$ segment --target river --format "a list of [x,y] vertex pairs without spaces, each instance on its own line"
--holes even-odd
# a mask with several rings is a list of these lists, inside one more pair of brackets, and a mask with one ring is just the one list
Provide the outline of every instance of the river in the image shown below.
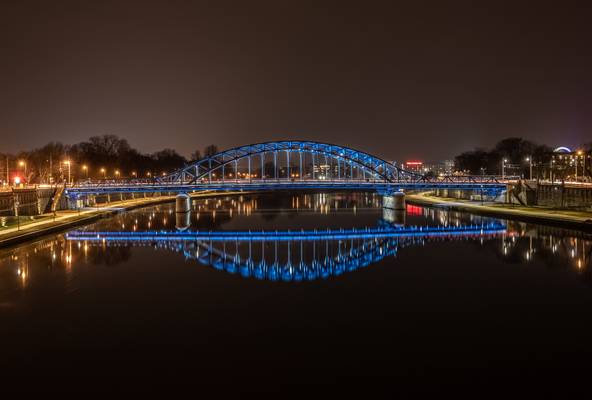
[[180,382],[261,388],[297,383],[379,382],[394,390],[400,383],[422,382],[434,387],[465,383],[539,379],[570,374],[575,379],[586,374],[579,366],[591,357],[592,317],[592,236],[583,232],[484,217],[448,210],[407,205],[405,213],[384,210],[379,196],[371,193],[323,193],[319,194],[247,195],[193,201],[191,214],[176,215],[173,203],[129,211],[74,230],[0,251],[0,303],[2,351],[0,362],[3,377],[41,387],[83,383],[113,388],[132,384],[144,388],[160,383]]

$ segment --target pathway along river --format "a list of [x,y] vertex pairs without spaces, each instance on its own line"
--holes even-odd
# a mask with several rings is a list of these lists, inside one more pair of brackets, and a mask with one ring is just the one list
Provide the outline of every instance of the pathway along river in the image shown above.
[[172,203],[124,213],[69,232],[0,252],[1,379],[28,389],[70,389],[81,385],[94,390],[124,386],[140,390],[162,385],[224,384],[220,388],[273,388],[286,383],[371,383],[395,392],[410,383],[418,391],[463,383],[493,385],[511,382],[548,382],[547,378],[570,375],[576,383],[586,378],[592,347],[592,236],[581,232],[482,217],[464,213],[409,205],[404,213],[384,212],[380,196],[368,193],[331,193],[321,194],[239,196],[195,201],[190,216],[176,215]]

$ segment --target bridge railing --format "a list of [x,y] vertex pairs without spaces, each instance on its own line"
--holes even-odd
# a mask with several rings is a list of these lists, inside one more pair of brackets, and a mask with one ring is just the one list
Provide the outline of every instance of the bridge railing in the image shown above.
[[510,181],[520,180],[520,176],[510,176],[488,175],[456,175],[434,176],[427,176],[427,175],[423,177],[417,182],[432,182],[430,183],[438,182],[461,183],[500,183],[498,184],[506,183]]
[[171,187],[183,185],[204,186],[211,184],[219,185],[224,184],[232,185],[235,184],[246,185],[250,184],[259,185],[268,183],[273,184],[283,183],[284,184],[327,184],[325,185],[347,183],[366,184],[370,185],[375,184],[395,184],[406,183],[410,184],[417,183],[427,183],[436,184],[440,183],[471,184],[501,184],[520,179],[519,177],[509,176],[502,177],[493,175],[489,176],[463,176],[451,175],[448,176],[423,177],[419,179],[403,179],[395,181],[389,181],[369,178],[363,179],[312,179],[290,178],[252,178],[218,179],[202,179],[198,181],[164,182],[157,181],[153,179],[128,179],[100,181],[87,181],[74,184],[71,188],[97,188],[145,186]]

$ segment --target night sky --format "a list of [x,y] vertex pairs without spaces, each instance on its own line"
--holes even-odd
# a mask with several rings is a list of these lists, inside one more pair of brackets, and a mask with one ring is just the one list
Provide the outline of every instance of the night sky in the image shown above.
[[269,1],[206,2],[174,1],[42,1],[2,0],[0,7],[0,152],[24,150],[55,140],[73,144],[94,135],[113,134],[127,138],[132,146],[148,152],[171,146],[185,155],[212,142],[221,148],[276,139],[310,139],[348,145],[391,159],[441,160],[477,146],[490,146],[503,137],[520,136],[542,143],[573,146],[592,139],[592,34],[590,10],[560,2],[547,6],[537,2],[474,1],[461,3],[416,1],[375,3],[363,1],[347,7],[344,2]]

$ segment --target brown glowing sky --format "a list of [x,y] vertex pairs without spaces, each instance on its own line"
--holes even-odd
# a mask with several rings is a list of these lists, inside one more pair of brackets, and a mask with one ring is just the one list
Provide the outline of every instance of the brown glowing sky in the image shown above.
[[565,2],[554,2],[555,8],[538,2],[433,2],[419,1],[374,3],[363,1],[348,7],[342,2],[269,1],[212,2],[170,1],[29,1],[5,0],[0,3],[0,152],[32,148],[54,139],[68,143],[107,133],[122,136],[144,152],[171,146],[185,155],[212,142],[222,148],[261,141],[287,138],[320,140],[353,146],[390,159],[420,158],[437,161],[476,146],[490,146],[503,137],[518,135],[551,145],[573,145],[592,140],[592,71],[590,9],[571,7]]

